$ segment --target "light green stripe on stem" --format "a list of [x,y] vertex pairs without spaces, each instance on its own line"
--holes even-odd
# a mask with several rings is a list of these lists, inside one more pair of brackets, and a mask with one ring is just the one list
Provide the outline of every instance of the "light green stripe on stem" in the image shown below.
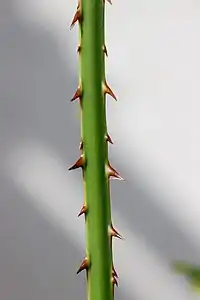
[[83,19],[81,26],[81,51],[80,55],[81,73],[80,75],[83,94],[82,99],[82,134],[86,164],[84,171],[84,179],[86,203],[88,208],[88,212],[86,217],[87,254],[91,264],[88,273],[88,300],[112,300],[111,269],[111,251],[109,243],[108,229],[110,209],[108,204],[110,200],[105,169],[105,165],[107,160],[107,144],[105,140],[106,128],[106,123],[104,101],[104,97],[102,89],[102,82],[104,79],[104,60],[102,48],[104,41],[104,5],[102,0],[82,0],[81,7]]

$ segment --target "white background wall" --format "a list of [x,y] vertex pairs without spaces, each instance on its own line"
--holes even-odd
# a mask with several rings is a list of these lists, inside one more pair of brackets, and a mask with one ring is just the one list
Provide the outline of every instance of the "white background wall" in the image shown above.
[[[200,4],[197,0],[127,1],[113,0],[113,6],[106,7],[107,45],[109,55],[107,63],[107,77],[109,83],[118,97],[118,103],[108,98],[108,120],[109,132],[115,143],[110,149],[110,160],[127,181],[123,182],[114,181],[111,188],[114,224],[125,238],[124,242],[116,241],[114,250],[116,267],[120,276],[120,284],[115,299],[158,300],[187,300],[197,299],[184,280],[171,272],[170,263],[177,258],[200,264],[200,117]],[[76,217],[83,200],[81,172],[77,171],[70,173],[66,170],[78,158],[79,130],[79,104],[70,104],[69,101],[77,86],[77,60],[76,47],[78,43],[77,27],[70,31],[69,26],[77,5],[76,1],[62,0],[5,0],[0,2],[0,138],[1,142],[0,159],[0,295],[2,300],[40,300],[86,299],[84,274],[76,276],[76,270],[84,255],[84,221]]]

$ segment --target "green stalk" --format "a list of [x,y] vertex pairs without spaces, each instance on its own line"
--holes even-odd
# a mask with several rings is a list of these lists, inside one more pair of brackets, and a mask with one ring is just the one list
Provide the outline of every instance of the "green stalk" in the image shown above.
[[108,218],[106,201],[108,203],[107,183],[107,179],[105,171],[105,162],[106,158],[105,154],[105,134],[104,97],[102,89],[103,57],[102,44],[103,46],[103,5],[102,1],[93,0],[87,1],[82,0],[82,11],[83,15],[81,48],[81,74],[83,94],[82,111],[82,122],[83,134],[84,152],[87,162],[87,166],[84,174],[85,178],[86,200],[88,211],[86,218],[87,246],[87,255],[91,263],[88,273],[88,298],[91,300],[112,300],[111,279],[111,274],[110,251],[108,233]]
[[113,236],[120,237],[112,226],[111,217],[109,179],[111,176],[122,179],[119,175],[110,165],[108,158],[108,147],[107,142],[109,139],[107,135],[105,95],[107,93],[116,99],[115,96],[107,84],[105,78],[105,49],[103,48],[105,44],[104,37],[104,15],[105,5],[102,0],[81,0],[78,5],[76,13],[72,22],[72,27],[78,20],[80,31],[80,45],[78,49],[80,56],[79,86],[72,100],[80,98],[81,110],[81,129],[82,141],[80,149],[82,153],[79,159],[70,169],[82,168],[83,172],[85,199],[83,207],[79,215],[85,213],[86,229],[86,256],[77,273],[85,269],[87,274],[88,300],[113,300],[114,294],[114,284],[117,284],[116,278],[116,274],[113,274],[112,242]]

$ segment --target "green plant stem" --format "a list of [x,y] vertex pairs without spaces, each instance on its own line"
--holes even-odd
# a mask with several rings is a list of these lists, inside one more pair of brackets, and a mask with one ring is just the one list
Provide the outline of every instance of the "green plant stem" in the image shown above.
[[104,79],[105,70],[104,55],[102,48],[104,41],[104,5],[102,0],[81,0],[83,21],[81,25],[81,34],[80,73],[82,92],[82,128],[83,152],[86,163],[84,170],[85,200],[88,210],[86,217],[86,239],[87,243],[86,254],[90,262],[90,266],[88,270],[88,299],[93,300],[113,300],[111,278],[111,266],[112,258],[108,228],[110,221],[110,200],[108,184],[108,178],[106,173],[107,153],[107,144],[105,137],[107,132],[106,125],[105,102],[102,86]]

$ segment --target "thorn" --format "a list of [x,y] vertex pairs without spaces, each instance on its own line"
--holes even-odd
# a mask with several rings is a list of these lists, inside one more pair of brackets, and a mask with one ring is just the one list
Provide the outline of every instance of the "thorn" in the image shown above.
[[113,265],[112,270],[112,276],[117,277],[115,278],[119,278],[117,273]]
[[87,205],[83,205],[78,215],[78,217],[82,215],[82,214],[86,214],[88,210],[86,206]]
[[117,99],[115,95],[111,89],[105,81],[103,84],[103,90],[104,94],[108,94],[117,101]]
[[80,44],[77,48],[77,53],[80,53],[81,49],[81,45]]
[[108,57],[108,54],[107,49],[105,45],[103,45],[102,48],[103,51],[106,56]]
[[124,180],[114,168],[113,169],[109,163],[108,162],[107,168],[108,178],[113,177],[119,180]]
[[70,26],[70,31],[78,20],[79,23],[81,20],[81,16],[80,5],[78,4],[76,13],[75,13],[74,17]]
[[113,142],[109,134],[106,134],[106,141],[112,144],[113,144]]
[[69,171],[72,170],[76,169],[80,167],[83,168],[84,164],[84,159],[82,154],[79,159],[78,159],[74,165],[73,165],[68,169]]
[[[107,0],[107,1],[111,6],[112,4],[111,0]],[[105,0],[102,1],[105,3]]]
[[83,141],[81,141],[79,145],[79,149],[80,151],[83,150]]
[[109,230],[110,230],[110,233],[111,237],[115,237],[120,239],[123,240],[123,238],[117,231],[113,226],[111,223]]
[[71,102],[79,98],[80,100],[82,96],[82,91],[80,86],[79,86],[76,91],[72,99],[71,98]]
[[81,2],[82,1],[78,0],[77,9],[79,9],[81,4]]
[[89,267],[89,261],[87,257],[83,260],[83,261],[81,265],[77,271],[77,273],[78,275],[81,271],[86,270],[87,271]]
[[113,276],[112,277],[112,281],[113,287],[115,284],[118,288],[118,283],[117,279]]

